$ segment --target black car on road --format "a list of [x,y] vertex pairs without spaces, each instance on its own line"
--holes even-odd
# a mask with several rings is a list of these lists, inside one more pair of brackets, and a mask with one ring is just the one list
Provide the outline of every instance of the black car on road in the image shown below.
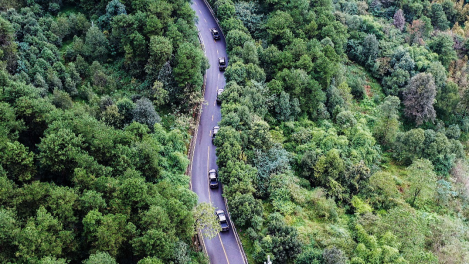
[[213,129],[212,138],[212,142],[213,144],[215,139],[217,132],[218,134],[219,128],[219,126],[215,126]]
[[225,71],[225,70],[227,66],[225,57],[220,57],[219,60],[219,70],[221,71]]
[[213,38],[214,40],[218,40],[220,39],[220,35],[217,29],[215,28],[211,28],[210,30]]
[[220,97],[224,90],[223,88],[219,88],[218,90],[217,88],[217,98],[216,100],[217,104],[221,104],[221,99]]

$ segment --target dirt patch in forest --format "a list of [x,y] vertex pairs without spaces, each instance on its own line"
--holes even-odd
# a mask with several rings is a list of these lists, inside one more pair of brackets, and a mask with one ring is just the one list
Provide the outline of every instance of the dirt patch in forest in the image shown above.
[[364,88],[366,93],[369,98],[372,98],[373,94],[372,89],[371,91],[371,86],[369,85],[364,85]]

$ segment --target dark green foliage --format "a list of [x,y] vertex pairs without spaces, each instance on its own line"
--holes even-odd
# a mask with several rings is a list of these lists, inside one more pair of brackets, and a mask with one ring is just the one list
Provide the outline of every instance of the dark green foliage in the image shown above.
[[[202,75],[208,65],[198,45],[193,13],[188,1],[150,3],[139,1],[84,1],[66,3],[67,10],[60,1],[33,1],[0,6],[14,6],[19,9],[2,9],[0,20],[0,119],[0,149],[4,154],[0,156],[0,206],[9,208],[0,212],[0,262],[61,263],[112,263],[143,260],[158,263],[198,263],[206,260],[189,247],[194,225],[191,209],[195,206],[196,196],[187,189],[189,178],[184,175],[189,161],[185,156],[188,137],[185,131],[174,129],[171,133],[156,124],[160,119],[151,101],[141,96],[146,95],[152,99],[162,91],[147,92],[146,88],[156,80],[163,65],[180,69],[196,69],[190,73],[191,88],[184,86],[176,99],[199,98]],[[164,226],[142,224],[139,220],[154,205],[168,213],[166,220],[172,224]],[[195,61],[172,59],[173,47],[182,47],[184,42],[191,48],[185,51],[187,56],[196,55]],[[172,91],[175,75],[170,70],[162,74],[163,90]],[[184,113],[190,105],[174,100],[173,106]],[[136,94],[134,102],[129,99],[129,94]],[[149,259],[148,254],[160,256]],[[76,11],[82,9],[86,16]]]
[[292,259],[301,252],[300,241],[299,243],[298,237],[297,230],[293,227],[286,225],[281,215],[277,213],[269,215],[268,222],[269,220],[268,229],[269,234],[272,238],[272,242],[271,249],[275,256],[276,261],[283,262],[287,261],[288,259]]
[[[248,257],[255,263],[263,263],[268,254],[278,263],[468,263],[466,230],[468,225],[459,219],[467,216],[467,170],[461,160],[466,156],[461,142],[467,139],[469,94],[467,90],[466,31],[467,10],[462,3],[417,1],[253,1],[209,0],[225,33],[230,63],[225,73],[228,83],[223,94],[221,129],[216,139],[219,172],[233,221],[246,233]],[[0,255],[0,262],[65,263],[197,263],[205,261],[189,247],[194,225],[192,210],[198,200],[188,188],[186,148],[189,139],[186,112],[196,110],[201,101],[200,88],[208,63],[199,47],[194,14],[188,1],[90,1],[68,2],[35,0],[31,2],[1,1],[0,40],[0,145]],[[424,129],[411,129],[416,122]]]
[[84,50],[84,54],[92,60],[106,61],[105,60],[109,52],[109,44],[107,39],[98,27],[91,27],[87,32],[85,41]]
[[429,46],[431,50],[438,54],[439,56],[438,58],[441,63],[447,68],[449,66],[450,62],[456,59],[456,52],[453,48],[454,43],[452,37],[446,34],[443,33],[438,35],[431,41]]
[[431,5],[431,16],[432,24],[439,29],[444,31],[445,30],[449,28],[449,22],[441,4],[437,3]]
[[160,122],[161,120],[152,103],[149,99],[145,98],[141,98],[135,102],[135,108],[132,109],[133,120],[142,124],[148,125],[147,126],[151,129],[153,129],[154,124]]
[[83,264],[96,264],[100,263],[107,264],[115,264],[117,263],[114,258],[110,256],[107,252],[102,252],[98,251],[97,253],[93,254],[91,254],[89,258],[87,260],[83,261]]
[[201,73],[203,71],[205,71],[204,57],[202,51],[195,46],[189,43],[184,43],[178,48],[175,56],[176,66],[174,69],[175,79],[180,87],[184,88],[185,92],[194,89],[198,91],[203,83],[203,79]]
[[10,73],[14,73],[16,69],[17,61],[16,53],[17,51],[17,45],[14,41],[14,30],[11,24],[0,16],[0,35],[2,36],[0,40],[0,61],[6,61],[6,68]]

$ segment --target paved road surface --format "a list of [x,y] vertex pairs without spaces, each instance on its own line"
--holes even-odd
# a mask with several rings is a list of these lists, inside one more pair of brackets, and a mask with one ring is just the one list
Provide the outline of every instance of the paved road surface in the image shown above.
[[[206,88],[204,97],[205,99],[200,120],[192,164],[192,190],[197,193],[200,202],[210,202],[217,208],[226,210],[222,197],[221,188],[215,189],[210,189],[208,182],[208,170],[216,168],[216,158],[215,147],[212,143],[211,138],[211,130],[221,119],[220,106],[216,104],[217,88],[222,88],[225,84],[225,79],[223,73],[218,70],[218,57],[227,57],[226,52],[226,44],[224,38],[215,42],[212,37],[210,32],[210,28],[218,27],[208,8],[205,4],[203,0],[193,0],[192,9],[196,11],[196,15],[199,17],[197,26],[201,36],[202,41],[205,47],[205,54],[209,61],[211,66],[206,73]],[[222,232],[213,239],[204,239],[208,255],[212,264],[244,264],[240,247],[238,244],[230,224],[230,230],[227,232]]]

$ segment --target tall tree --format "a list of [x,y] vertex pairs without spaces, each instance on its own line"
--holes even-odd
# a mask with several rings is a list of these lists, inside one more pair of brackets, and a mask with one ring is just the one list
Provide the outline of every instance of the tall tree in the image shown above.
[[400,101],[398,97],[394,96],[387,96],[384,101],[379,107],[378,114],[379,118],[377,123],[374,128],[375,137],[376,137],[378,141],[385,145],[394,142],[396,136],[399,128],[399,120],[398,122]]
[[135,107],[133,110],[133,117],[134,121],[147,125],[150,129],[153,129],[153,126],[157,123],[161,121],[161,119],[157,112],[156,112],[153,104],[149,99],[145,98],[141,98],[136,102]]
[[442,5],[438,3],[435,3],[431,5],[431,20],[433,25],[439,29],[443,31],[448,29],[449,27],[449,22],[443,9]]
[[215,214],[214,215],[215,208],[211,204],[205,203],[199,203],[193,210],[193,214],[195,219],[196,229],[201,231],[203,236],[212,239],[221,231],[221,227]]
[[408,180],[410,185],[406,193],[405,197],[413,207],[418,199],[424,201],[432,198],[436,188],[436,182],[437,180],[435,172],[433,171],[433,167],[432,163],[428,160],[424,159],[416,159],[407,169]]
[[86,35],[86,39],[84,49],[85,54],[93,60],[104,61],[107,57],[109,53],[109,41],[101,30],[98,27],[94,26],[87,31]]
[[433,105],[435,101],[436,93],[436,86],[432,74],[428,73],[419,73],[413,77],[410,81],[403,94],[404,99],[403,103],[405,107],[405,114],[410,118],[415,121],[416,125],[420,125],[424,122],[429,121],[433,121],[436,117],[436,113]]
[[394,14],[393,21],[393,25],[397,28],[402,31],[404,28],[405,24],[405,20],[404,13],[402,9],[400,9]]
[[146,73],[153,77],[151,78],[155,80],[158,73],[162,67],[169,59],[173,51],[173,47],[170,40],[168,38],[161,36],[151,36],[150,38],[149,49],[150,57],[145,67]]
[[176,65],[174,68],[174,72],[175,78],[179,86],[185,88],[183,87],[193,86],[196,90],[200,90],[200,88],[203,82],[202,76],[202,72],[205,71],[204,56],[201,50],[193,45],[186,42],[181,45],[177,51],[175,58]]

